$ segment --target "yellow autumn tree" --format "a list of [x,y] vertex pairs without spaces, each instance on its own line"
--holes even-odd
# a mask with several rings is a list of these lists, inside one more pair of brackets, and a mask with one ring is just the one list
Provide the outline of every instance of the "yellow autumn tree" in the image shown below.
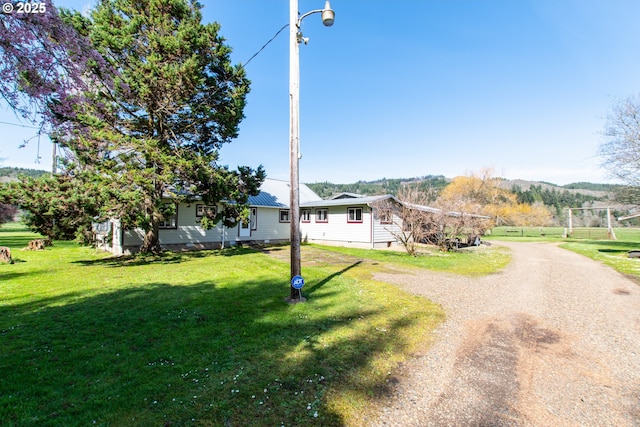
[[493,176],[493,169],[486,168],[477,173],[470,173],[464,176],[454,178],[450,184],[442,190],[439,200],[439,205],[453,207],[464,212],[482,214],[491,217],[493,222],[517,226],[543,226],[551,223],[552,216],[548,209],[542,204],[528,204],[518,203],[517,196],[501,186],[502,179]]

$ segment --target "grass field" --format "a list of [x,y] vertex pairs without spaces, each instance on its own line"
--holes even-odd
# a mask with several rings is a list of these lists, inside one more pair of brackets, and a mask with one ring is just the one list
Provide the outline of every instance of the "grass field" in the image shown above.
[[434,247],[427,247],[419,249],[421,256],[416,257],[408,256],[405,251],[372,250],[332,246],[321,247],[325,250],[340,253],[351,256],[365,258],[385,263],[392,263],[408,267],[423,268],[435,271],[448,272],[469,276],[479,276],[493,273],[505,267],[511,259],[508,251],[504,248],[497,247],[487,248],[486,246],[443,253]]
[[403,293],[393,286],[371,280],[369,272],[372,262],[354,263],[321,248],[312,248],[333,255],[333,262],[304,267],[306,304],[288,305],[284,300],[289,293],[289,263],[251,249],[239,248],[205,252],[171,253],[155,257],[108,258],[104,253],[69,242],[54,242],[54,247],[38,252],[20,250],[35,236],[16,226],[0,228],[0,246],[11,246],[15,264],[0,263],[0,426],[140,425],[144,426],[367,425],[365,418],[373,416],[378,398],[388,393],[388,382],[397,364],[411,355],[425,350],[434,328],[445,318],[441,308],[426,300]]

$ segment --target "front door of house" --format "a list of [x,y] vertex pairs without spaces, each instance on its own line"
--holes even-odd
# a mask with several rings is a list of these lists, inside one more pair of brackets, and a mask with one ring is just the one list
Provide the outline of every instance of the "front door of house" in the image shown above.
[[250,237],[251,233],[251,222],[250,218],[245,219],[247,220],[242,220],[240,223],[239,236],[242,237]]

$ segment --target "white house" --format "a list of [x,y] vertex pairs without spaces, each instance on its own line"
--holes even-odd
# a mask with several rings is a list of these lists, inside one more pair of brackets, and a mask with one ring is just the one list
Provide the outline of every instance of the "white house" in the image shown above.
[[[158,232],[161,247],[171,250],[192,249],[210,249],[235,245],[239,243],[275,243],[288,242],[290,234],[289,193],[289,182],[266,178],[258,195],[249,197],[250,216],[248,221],[231,228],[225,227],[220,223],[209,231],[200,226],[201,216],[209,209],[217,209],[217,206],[208,206],[201,202],[182,203],[177,206],[175,215],[165,221]],[[376,205],[383,201],[401,204],[399,200],[390,195],[366,196],[350,193],[341,193],[328,200],[324,200],[302,183],[299,188],[301,241],[371,248],[388,247],[398,242],[392,233],[403,222],[398,217],[386,218],[378,213]],[[115,254],[125,254],[137,251],[143,241],[144,233],[141,228],[123,230],[117,219],[94,226],[98,246]],[[425,206],[414,207],[434,212],[439,210]]]
[[[235,245],[239,242],[256,243],[276,243],[289,241],[290,226],[289,221],[289,182],[266,178],[258,195],[249,197],[250,217],[248,223],[241,223],[232,228],[224,227],[221,222],[214,228],[206,230],[199,224],[205,210],[217,208],[197,201],[188,204],[182,203],[176,207],[176,214],[164,221],[159,230],[159,239],[162,247],[169,250],[192,249],[210,249]],[[125,254],[137,251],[143,241],[144,231],[138,228],[123,230],[117,219],[95,227],[98,246],[115,254]],[[299,195],[301,203],[323,200],[305,185],[300,184]]]

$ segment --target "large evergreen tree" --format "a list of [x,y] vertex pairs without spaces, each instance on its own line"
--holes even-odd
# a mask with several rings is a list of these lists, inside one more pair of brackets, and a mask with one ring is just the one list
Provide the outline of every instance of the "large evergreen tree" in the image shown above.
[[[240,167],[236,172],[218,164],[219,148],[237,136],[249,83],[242,68],[231,64],[229,47],[220,35],[218,23],[201,24],[200,4],[192,0],[101,0],[88,19],[77,13],[62,12],[58,19],[65,30],[54,46],[58,53],[53,61],[60,76],[52,80],[47,94],[27,90],[46,77],[38,63],[25,71],[16,63],[16,89],[41,102],[52,126],[52,136],[69,154],[68,170],[92,171],[95,177],[113,189],[113,196],[102,209],[103,214],[121,218],[126,226],[141,226],[146,232],[141,251],[159,250],[158,230],[166,212],[165,203],[169,197],[176,202],[198,194],[209,204],[223,203],[213,218],[203,219],[210,226],[221,220],[231,227],[242,216],[249,194],[256,194],[264,176],[263,168]],[[36,20],[35,27],[44,32],[44,26]],[[22,46],[25,51],[38,43]],[[17,22],[27,27],[33,23]]]
[[89,181],[80,176],[60,175],[52,175],[48,174],[36,178],[23,175],[16,181],[7,183],[0,187],[0,200],[8,202],[26,211],[21,220],[34,231],[52,239],[61,240],[70,240],[74,238],[83,243],[90,243],[92,236],[92,222],[94,217],[99,215],[101,204],[109,195],[97,181],[92,186]]

